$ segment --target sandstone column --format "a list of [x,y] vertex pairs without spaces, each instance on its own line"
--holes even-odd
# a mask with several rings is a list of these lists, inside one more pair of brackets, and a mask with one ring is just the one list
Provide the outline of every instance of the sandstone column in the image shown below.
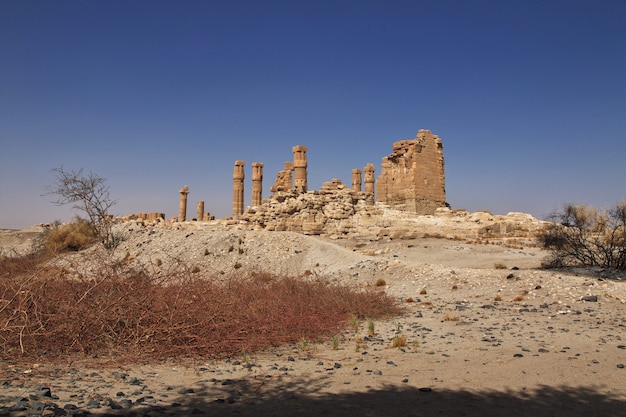
[[305,146],[299,145],[293,147],[292,150],[294,154],[294,182],[295,190],[300,193],[307,193],[307,164],[306,155],[307,147]]
[[244,211],[244,177],[245,179],[244,168],[245,162],[240,160],[235,161],[233,180],[233,207],[232,212],[233,218],[238,218]]
[[352,190],[356,192],[361,192],[362,182],[362,173],[361,169],[353,169],[352,172]]
[[197,221],[203,221],[204,219],[204,201],[199,201],[197,205]]
[[365,191],[367,193],[369,193],[373,195],[375,192],[375,169],[374,164],[368,163],[364,169]]
[[259,162],[252,162],[252,206],[257,206],[261,205],[262,201],[262,188],[263,172],[262,172],[264,164]]
[[188,185],[186,185],[180,190],[179,191],[180,195],[179,212],[178,221],[183,223],[186,219],[187,201],[187,197],[189,193],[189,189]]

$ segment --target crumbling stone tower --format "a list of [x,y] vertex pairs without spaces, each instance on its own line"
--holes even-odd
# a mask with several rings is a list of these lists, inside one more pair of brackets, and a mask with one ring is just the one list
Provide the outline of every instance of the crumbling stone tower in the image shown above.
[[264,164],[259,162],[252,162],[252,206],[257,206],[261,205],[262,201],[262,188],[263,172],[262,172]]
[[376,182],[377,194],[377,200],[398,209],[415,212],[419,214],[433,214],[437,208],[446,206],[443,147],[441,139],[427,130],[420,130],[415,139],[399,141],[393,144],[393,153],[383,158],[381,173]]
[[306,193],[308,188],[307,181],[307,162],[306,155],[307,147],[305,146],[299,145],[293,147],[292,150],[294,154],[294,186],[296,191],[300,193]]
[[293,182],[292,174],[293,168],[294,170],[293,162],[289,161],[284,163],[284,169],[278,172],[274,185],[270,189],[275,198],[280,192],[288,191],[292,191],[292,180]]
[[244,180],[245,176],[244,169],[245,162],[240,160],[235,161],[233,180],[233,203],[232,214],[234,218],[238,218],[244,211]]
[[182,222],[186,221],[187,199],[187,197],[189,193],[189,189],[188,185],[185,185],[180,191],[179,189],[180,196],[179,207],[179,211],[178,222]]

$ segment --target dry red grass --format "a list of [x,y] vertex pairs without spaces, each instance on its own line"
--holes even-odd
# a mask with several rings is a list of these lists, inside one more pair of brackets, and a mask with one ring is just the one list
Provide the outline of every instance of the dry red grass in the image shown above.
[[103,357],[116,355],[132,360],[198,356],[207,357],[226,357],[305,339],[312,341],[332,336],[345,328],[350,316],[380,318],[399,314],[402,309],[379,289],[355,289],[310,277],[276,277],[266,275],[213,279],[182,271],[157,280],[144,271],[133,270],[129,267],[103,268],[100,275],[82,279],[68,278],[55,269],[45,268],[33,260],[5,260],[0,261],[0,358],[38,358],[82,354]]

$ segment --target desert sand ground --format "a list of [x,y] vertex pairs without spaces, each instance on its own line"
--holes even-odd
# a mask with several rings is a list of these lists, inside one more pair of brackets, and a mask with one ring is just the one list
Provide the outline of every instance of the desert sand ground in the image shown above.
[[[355,285],[370,285],[378,279],[386,280],[386,292],[404,302],[408,312],[400,317],[375,323],[375,335],[369,338],[364,325],[359,332],[364,341],[357,350],[354,333],[347,329],[336,351],[329,342],[299,346],[287,346],[228,360],[171,361],[167,363],[126,365],[79,361],[61,365],[0,363],[0,416],[84,414],[112,415],[303,416],[561,416],[622,416],[626,411],[626,280],[607,276],[607,271],[561,271],[539,269],[546,254],[537,248],[476,244],[439,239],[391,240],[335,240],[284,233],[145,229],[133,232],[117,251],[130,254],[138,261],[152,266],[156,259],[181,259],[205,269],[229,271],[235,261],[242,263],[241,274],[262,264],[274,272],[298,274],[307,270]],[[404,334],[408,344],[402,348],[390,348],[393,337]],[[243,247],[242,251],[229,250],[232,245]],[[507,269],[495,269],[494,264],[503,264]]]

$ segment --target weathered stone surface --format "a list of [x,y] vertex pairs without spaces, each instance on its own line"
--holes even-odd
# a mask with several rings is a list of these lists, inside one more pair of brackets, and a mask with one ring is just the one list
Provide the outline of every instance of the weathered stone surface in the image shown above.
[[381,173],[376,182],[377,200],[394,208],[414,212],[420,214],[433,214],[437,208],[446,206],[443,146],[441,139],[427,130],[420,130],[415,139],[399,141],[393,144],[393,153],[383,158],[382,163]]
[[345,234],[355,230],[350,217],[367,204],[365,193],[353,192],[339,180],[335,179],[324,184],[320,190],[303,193],[295,191],[281,193],[279,196],[268,199],[263,205],[249,208],[240,218],[239,227],[280,231],[295,231],[310,234],[334,233]]
[[[138,212],[139,213],[124,215],[126,216],[121,217],[121,220],[129,221],[136,220],[155,222],[158,221],[165,221],[165,213],[151,212],[150,213]],[[178,221],[175,216],[173,221]]]

